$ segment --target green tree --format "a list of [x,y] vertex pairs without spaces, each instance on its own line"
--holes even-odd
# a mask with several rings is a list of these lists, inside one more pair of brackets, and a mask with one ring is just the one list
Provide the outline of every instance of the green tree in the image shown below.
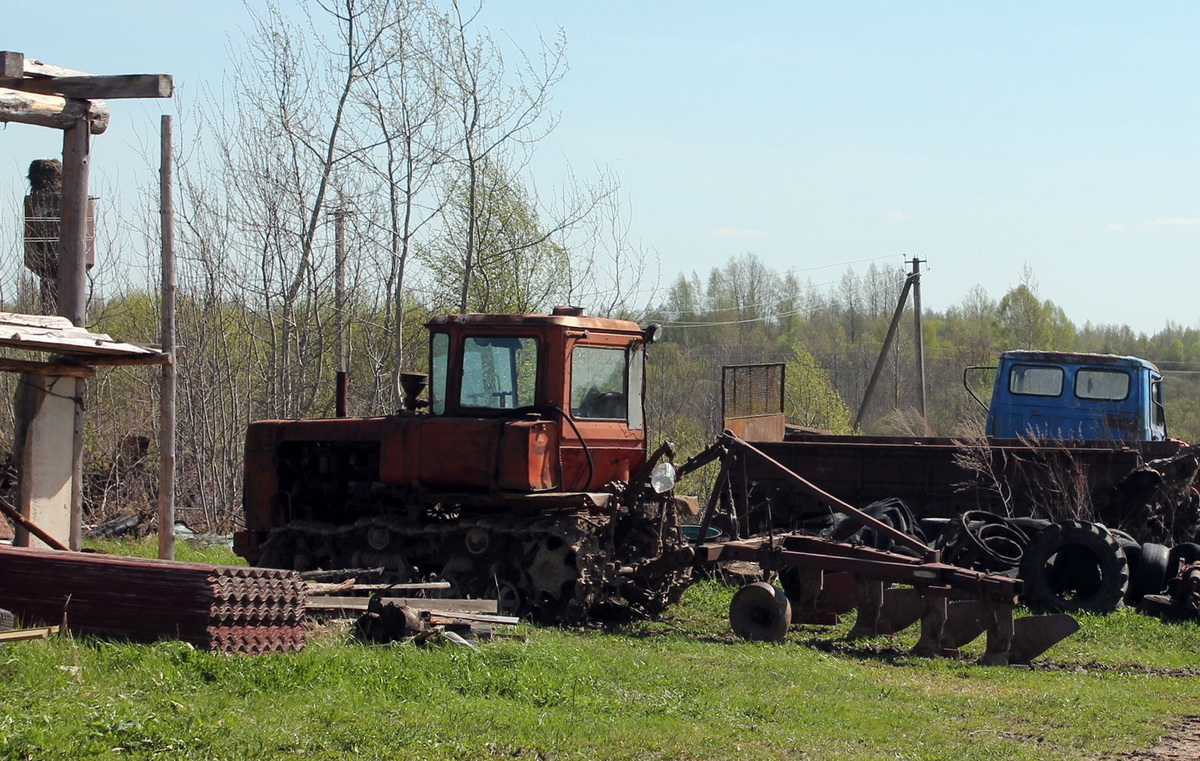
[[824,429],[841,434],[852,433],[850,412],[845,402],[833,387],[827,373],[819,366],[806,348],[798,341],[790,346],[790,355],[786,364],[785,414],[790,422],[804,426]]

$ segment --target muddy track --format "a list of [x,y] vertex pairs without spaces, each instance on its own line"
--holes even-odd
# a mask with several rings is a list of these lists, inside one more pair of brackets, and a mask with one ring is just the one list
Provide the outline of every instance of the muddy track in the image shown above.
[[1101,761],[1194,761],[1200,758],[1200,716],[1190,716],[1184,718],[1181,724],[1175,728],[1155,746],[1149,749],[1118,756],[1105,756]]

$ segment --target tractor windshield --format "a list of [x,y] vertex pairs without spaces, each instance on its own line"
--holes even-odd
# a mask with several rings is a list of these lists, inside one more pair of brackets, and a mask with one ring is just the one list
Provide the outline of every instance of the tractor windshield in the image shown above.
[[538,344],[536,338],[503,336],[499,337],[476,336],[466,338],[463,345],[463,371],[459,404],[465,408],[479,408],[501,410],[535,405],[536,380],[538,376]]

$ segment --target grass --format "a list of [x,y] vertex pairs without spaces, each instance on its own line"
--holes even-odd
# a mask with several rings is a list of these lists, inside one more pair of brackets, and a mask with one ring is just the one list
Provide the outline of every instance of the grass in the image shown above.
[[317,630],[303,653],[252,658],[212,655],[175,642],[135,645],[65,637],[6,646],[0,654],[0,759],[127,758],[214,759],[276,758],[503,759],[1088,759],[1148,747],[1169,725],[1196,708],[1200,679],[1179,670],[1200,664],[1200,625],[1168,624],[1127,611],[1105,617],[1083,617],[1081,632],[1048,653],[1049,665],[1031,669],[978,667],[966,661],[915,659],[904,654],[914,637],[877,638],[849,645],[837,639],[846,629],[793,628],[784,644],[745,643],[730,635],[724,618],[732,590],[708,581],[694,586],[665,619],[604,630],[567,631],[522,627],[523,638],[494,641],[478,650],[360,645],[335,626]]

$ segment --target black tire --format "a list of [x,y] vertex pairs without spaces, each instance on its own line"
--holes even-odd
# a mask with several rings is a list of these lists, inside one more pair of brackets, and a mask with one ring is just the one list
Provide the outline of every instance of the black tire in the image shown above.
[[1050,612],[1090,611],[1100,613],[1111,612],[1121,605],[1129,584],[1128,566],[1125,556],[1116,540],[1104,529],[1094,524],[1080,521],[1070,521],[1049,526],[1034,537],[1027,545],[1020,568],[1020,577],[1024,583],[1023,601],[1036,610]]
[[1171,575],[1178,572],[1181,563],[1192,564],[1200,561],[1200,544],[1192,542],[1187,542],[1176,546],[1170,550],[1168,565],[1168,574]]
[[1136,569],[1132,574],[1130,586],[1130,596],[1136,601],[1147,595],[1155,595],[1163,592],[1167,587],[1168,565],[1170,552],[1166,546],[1161,544],[1147,542],[1142,544],[1140,557]]
[[12,612],[4,609],[0,609],[0,631],[11,631],[15,626],[15,617]]
[[1054,524],[1051,520],[1029,517],[1014,517],[1006,519],[1009,524],[1019,529],[1031,538],[1049,526]]

